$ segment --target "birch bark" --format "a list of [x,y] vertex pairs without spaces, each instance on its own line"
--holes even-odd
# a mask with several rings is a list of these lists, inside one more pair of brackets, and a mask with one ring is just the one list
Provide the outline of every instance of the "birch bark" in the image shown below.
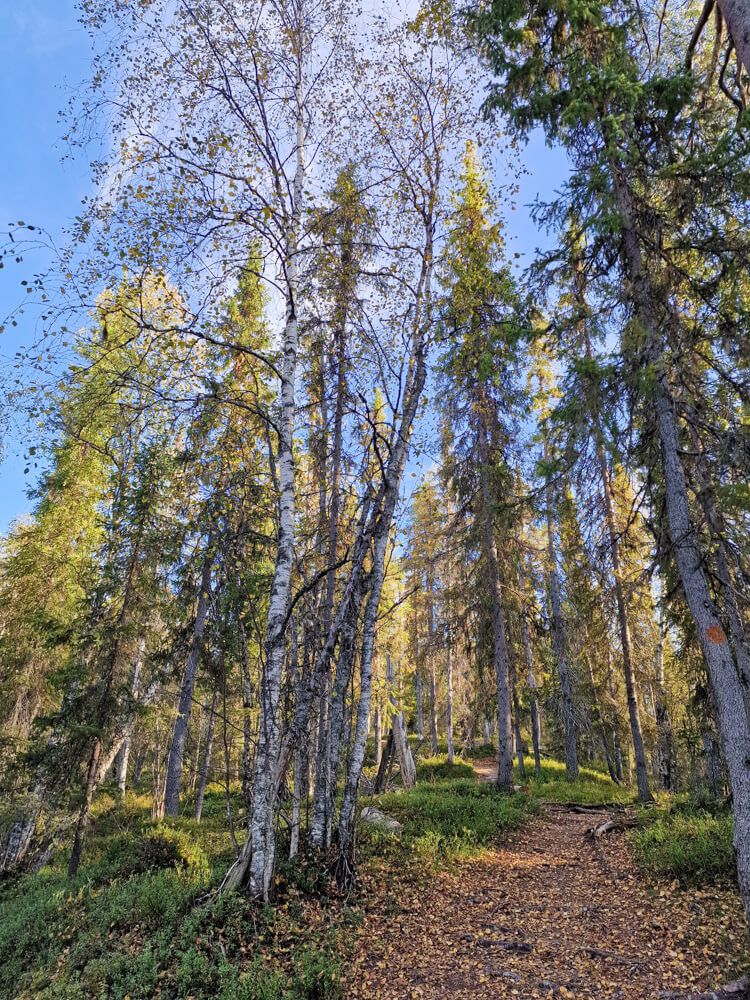
[[279,715],[281,686],[285,652],[286,615],[289,599],[294,552],[295,490],[295,462],[293,448],[295,416],[295,386],[298,340],[298,245],[305,175],[305,133],[303,119],[302,53],[298,51],[296,90],[296,166],[285,256],[287,292],[286,320],[282,345],[283,356],[280,395],[278,474],[280,495],[277,550],[269,603],[266,643],[266,662],[260,685],[260,726],[254,772],[252,810],[249,839],[250,850],[249,887],[253,897],[268,899],[275,865],[276,843],[274,825],[276,790],[276,774],[281,743],[281,732]]
[[[372,565],[370,576],[370,590],[366,604],[363,624],[360,663],[360,693],[352,752],[344,790],[337,831],[337,838],[342,857],[349,863],[353,850],[356,803],[365,750],[372,691],[372,661],[375,626],[384,577],[385,559],[393,516],[408,453],[413,424],[426,380],[426,337],[430,321],[430,281],[432,266],[432,219],[428,216],[425,222],[426,244],[416,302],[411,372],[401,419],[386,470],[382,504],[373,538]],[[423,320],[420,305],[425,313]]]
[[[124,741],[116,759],[118,793],[123,797],[126,788],[128,764],[130,749],[130,735]],[[134,665],[131,689],[133,699],[137,698],[140,679],[140,675],[145,649],[145,640],[141,638],[138,644],[138,648]]]

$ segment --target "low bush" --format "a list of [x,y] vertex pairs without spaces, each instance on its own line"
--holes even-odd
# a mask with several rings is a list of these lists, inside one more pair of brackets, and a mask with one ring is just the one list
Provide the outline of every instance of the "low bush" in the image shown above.
[[546,759],[541,762],[541,774],[536,778],[533,758],[525,758],[526,781],[529,782],[533,797],[540,800],[589,804],[624,803],[632,802],[636,794],[625,786],[613,783],[607,774],[588,767],[580,767],[578,780],[572,783],[567,776],[564,763]]
[[444,783],[459,780],[468,780],[475,781],[474,771],[471,765],[460,760],[452,764],[448,760],[447,755],[425,759],[417,764],[417,785],[426,782],[433,784],[440,782]]
[[732,845],[733,821],[731,813],[723,812],[713,813],[687,805],[664,814],[633,833],[633,843],[637,859],[645,868],[658,875],[677,879],[684,885],[702,885],[733,880],[737,876]]
[[66,852],[59,853],[52,866],[36,876],[25,876],[0,888],[0,996],[5,1000],[149,1000],[156,996],[164,1000],[332,1000],[339,996],[338,929],[344,922],[322,896],[323,874],[314,864],[300,864],[286,873],[280,868],[280,891],[289,894],[284,905],[276,909],[260,907],[242,892],[219,897],[214,893],[232,857],[226,829],[226,806],[209,810],[199,828],[188,815],[159,824],[150,823],[147,810],[128,793],[123,803],[104,803],[92,825],[82,868],[74,881],[66,881]]
[[415,789],[387,793],[372,798],[372,803],[402,824],[403,831],[397,840],[375,828],[367,828],[364,833],[365,851],[386,855],[401,851],[417,855],[428,864],[446,863],[461,857],[472,856],[498,843],[504,833],[520,825],[525,815],[533,805],[529,795],[524,792],[512,795],[500,795],[492,785],[477,783],[472,767],[464,762],[449,763],[446,757],[429,758],[418,766],[418,783]]

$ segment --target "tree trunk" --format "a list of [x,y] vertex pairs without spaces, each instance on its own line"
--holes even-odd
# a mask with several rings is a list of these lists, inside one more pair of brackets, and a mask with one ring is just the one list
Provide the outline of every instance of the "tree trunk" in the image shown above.
[[[251,714],[253,699],[253,694],[245,627],[241,613],[238,616],[238,629],[240,638],[243,691],[243,738],[242,761],[242,786],[245,814],[249,822],[252,803],[252,751],[251,746],[252,738]],[[294,623],[292,620],[293,637],[292,641],[295,642]]]
[[[540,752],[541,734],[540,719],[536,695],[536,688],[525,601],[525,576],[523,570],[523,556],[519,547],[518,558],[518,580],[520,599],[520,610],[522,637],[527,673],[530,704],[532,744],[535,764],[535,773],[538,777],[541,773]],[[516,541],[518,546],[518,531],[516,527]]]
[[109,712],[109,702],[113,685],[119,670],[125,647],[125,637],[134,602],[142,529],[141,525],[131,553],[114,643],[107,659],[96,715],[98,731],[94,737],[87,773],[83,800],[76,825],[72,850],[67,875],[69,880],[75,877],[79,866],[94,793],[99,783],[113,761],[109,761],[105,769],[99,777],[99,765],[102,754],[102,731]]
[[[308,750],[309,734],[309,729],[303,738],[295,745],[293,762],[292,819],[290,838],[289,859],[293,860],[298,853],[301,827],[301,815],[303,787],[303,769],[308,766],[307,755]],[[295,693],[295,701],[299,696],[303,676],[300,672],[298,638],[296,617],[292,615],[290,620],[291,638],[291,657],[292,683]]]
[[659,638],[656,654],[656,688],[655,709],[657,732],[657,769],[660,788],[671,792],[676,790],[673,769],[674,750],[672,729],[668,709],[665,687],[663,645],[664,639],[663,616],[663,610],[660,608],[659,623]]
[[382,753],[382,728],[380,708],[378,695],[376,693],[376,701],[374,715],[374,764],[376,772],[380,765]]
[[569,673],[566,655],[566,646],[560,599],[560,589],[556,558],[552,511],[552,498],[551,487],[548,482],[546,490],[547,514],[548,567],[553,641],[560,685],[565,745],[566,773],[570,780],[576,780],[578,776],[578,767],[575,730]]
[[318,717],[318,728],[315,763],[315,773],[311,822],[309,834],[311,846],[318,849],[325,848],[326,834],[331,783],[330,724],[329,720],[330,684],[330,677],[327,676],[319,698]]
[[623,777],[622,756],[619,738],[619,731],[615,688],[612,667],[611,651],[608,646],[607,651],[607,681],[610,704],[610,720],[615,769],[617,781],[622,783]]
[[[365,750],[372,689],[372,658],[375,626],[383,584],[385,559],[394,511],[407,458],[413,424],[426,379],[425,349],[425,335],[430,323],[430,279],[432,264],[432,222],[429,217],[426,221],[426,250],[423,261],[414,322],[414,343],[412,355],[411,380],[406,392],[402,418],[386,470],[381,513],[373,538],[369,593],[364,614],[360,663],[360,691],[355,734],[339,817],[337,836],[339,848],[346,865],[352,863],[357,797]],[[420,312],[420,305],[424,305],[426,315],[423,322]]]
[[447,713],[446,729],[448,758],[450,763],[454,764],[453,723],[453,694],[452,671],[451,653],[450,636],[448,637],[446,667],[446,691]]
[[[340,604],[330,630],[311,670],[304,672],[305,681],[299,688],[292,722],[282,742],[280,732],[272,772],[266,792],[268,799],[274,806],[295,747],[303,739],[308,739],[311,708],[315,698],[319,693],[324,665],[329,662],[358,588],[363,586],[364,563],[373,538],[377,536],[377,528],[380,522],[377,518],[378,508],[373,509],[372,498],[369,494],[362,503],[351,563],[350,575],[345,585]],[[221,892],[231,891],[245,884],[250,873],[253,854],[253,832],[252,825],[239,857],[229,869],[221,886]],[[305,663],[309,662],[309,632],[305,629]],[[272,818],[270,830],[275,850],[275,832]],[[256,756],[256,776],[258,766]]]
[[750,76],[750,0],[718,0],[718,6],[731,35],[734,47],[746,73]]
[[417,718],[417,732],[418,740],[422,742],[424,735],[423,713],[422,692],[422,681],[421,670],[417,661],[416,670],[416,696]]
[[746,914],[750,919],[750,734],[739,675],[712,596],[690,509],[673,401],[666,370],[656,305],[658,299],[644,270],[640,247],[634,226],[629,188],[618,163],[611,171],[621,217],[623,256],[635,303],[645,333],[644,362],[653,372],[651,400],[661,451],[668,527],[686,600],[691,612],[708,670],[721,744],[727,766],[734,810],[734,845],[740,891]]
[[194,816],[196,823],[200,824],[205,793],[207,785],[212,753],[217,704],[219,694],[217,685],[213,692],[211,707],[207,724],[206,739],[202,765],[200,775],[200,782],[196,799]]
[[294,441],[295,405],[295,387],[298,341],[298,267],[297,250],[305,173],[302,80],[297,78],[297,127],[294,193],[286,256],[287,308],[282,347],[283,357],[280,394],[279,453],[278,457],[280,494],[277,551],[269,601],[266,642],[266,661],[261,680],[260,699],[260,725],[254,772],[252,809],[249,840],[250,853],[249,890],[255,898],[269,899],[276,854],[276,841],[274,825],[277,773],[281,744],[279,709],[285,650],[286,619],[294,557],[294,536],[296,507]]
[[516,748],[517,763],[520,781],[525,780],[526,775],[525,766],[521,736],[520,709],[516,687],[514,682],[512,691],[514,714],[514,729]]
[[[49,769],[49,763],[45,756],[40,762],[29,788],[20,813],[6,836],[0,872],[12,872],[21,864],[32,842],[37,824],[44,809],[48,808],[49,800],[54,794],[54,786]],[[64,694],[58,723],[49,735],[45,750],[45,755],[53,753],[56,746],[60,743],[63,733],[63,721],[78,690],[78,681],[72,680]]]
[[373,789],[376,795],[386,790],[387,786],[387,775],[394,752],[394,741],[393,730],[390,729],[385,748],[376,776]]
[[434,612],[432,591],[430,590],[427,607],[429,640],[428,645],[429,669],[430,720],[431,739],[433,756],[438,756],[438,730],[437,707],[434,661]]
[[600,729],[602,746],[609,774],[613,782],[617,783],[618,780],[615,762],[609,748],[607,738],[607,734],[593,672],[590,658],[586,655],[585,660],[588,671],[588,677],[591,690],[592,707],[594,711],[594,715]]
[[646,803],[653,801],[648,782],[648,769],[643,742],[636,688],[635,673],[633,665],[631,636],[624,591],[610,475],[603,444],[600,439],[597,450],[597,454],[604,495],[605,509],[605,520],[610,544],[623,662],[623,671],[625,683],[631,733],[634,751],[638,796],[639,802]]
[[200,726],[198,738],[196,745],[194,762],[188,780],[188,788],[191,795],[195,792],[195,788],[199,778],[202,755],[207,726],[208,717],[204,705],[198,704],[198,716],[200,720]]
[[[126,789],[127,773],[130,750],[130,735],[124,741],[116,759],[118,793],[123,796]],[[133,699],[137,698],[141,670],[145,649],[145,640],[141,638],[138,644],[138,649],[134,665],[132,683],[131,688]]]
[[85,831],[88,823],[93,796],[96,788],[96,777],[102,750],[101,740],[97,736],[94,741],[88,767],[84,798],[76,827],[73,846],[69,863],[67,875],[69,880],[73,879],[77,873],[81,858]]
[[[320,800],[317,804],[314,800],[311,824],[311,844],[316,848],[326,850],[330,847],[335,806],[335,795],[342,762],[342,747],[350,732],[350,719],[346,709],[348,688],[352,678],[355,655],[359,616],[364,595],[360,586],[352,599],[341,633],[338,663],[330,700],[327,704],[328,719],[327,750],[325,761],[327,772],[325,784],[321,783]],[[319,785],[316,778],[316,794]]]
[[401,770],[402,784],[405,789],[414,787],[416,783],[416,770],[406,734],[402,713],[399,712],[394,693],[394,675],[393,666],[389,651],[386,655],[388,687],[388,695],[390,707],[391,721],[395,753]]
[[166,815],[175,816],[179,814],[181,779],[185,746],[192,707],[194,691],[200,657],[201,643],[204,632],[210,594],[211,575],[214,561],[214,539],[211,533],[208,540],[206,552],[204,556],[192,638],[189,653],[181,686],[177,717],[175,722],[167,767],[164,801],[164,811]]
[[493,629],[493,656],[496,682],[498,722],[498,763],[497,786],[500,791],[510,792],[514,790],[512,721],[508,654],[499,573],[497,549],[494,532],[496,499],[492,488],[488,433],[484,417],[480,416],[478,437],[481,487],[481,518]]
[[225,798],[228,827],[233,848],[235,860],[239,857],[239,849],[236,838],[231,804],[230,783],[230,750],[227,733],[227,701],[226,678],[226,662],[224,645],[222,640],[220,657],[222,692],[222,725],[224,756],[224,770]]
[[726,527],[716,506],[714,490],[711,483],[707,463],[702,444],[693,425],[689,423],[692,444],[695,455],[695,471],[699,489],[699,497],[715,547],[716,579],[724,606],[729,627],[730,636],[744,694],[746,712],[750,717],[750,655],[745,627],[742,618],[730,569],[729,555],[726,540]]

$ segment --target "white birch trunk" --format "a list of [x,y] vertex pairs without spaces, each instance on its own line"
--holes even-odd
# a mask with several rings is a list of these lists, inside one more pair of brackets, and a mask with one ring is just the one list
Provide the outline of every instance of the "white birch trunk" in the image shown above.
[[286,246],[287,309],[282,348],[282,371],[280,391],[279,450],[279,523],[276,559],[269,601],[266,647],[266,661],[260,688],[260,726],[254,772],[252,808],[250,831],[239,862],[230,874],[229,888],[238,877],[247,877],[250,891],[255,898],[269,899],[276,856],[275,817],[277,774],[281,745],[280,696],[285,653],[286,616],[289,600],[294,551],[295,491],[295,463],[293,445],[295,414],[295,386],[298,340],[298,244],[305,174],[302,78],[300,68],[298,72],[296,98],[297,106],[296,164],[293,201]]
[[[124,741],[116,759],[118,792],[122,796],[126,793],[127,772],[131,741],[129,735]],[[131,688],[133,699],[137,698],[141,670],[145,649],[145,641],[142,637],[139,641],[133,672],[132,684]]]
[[425,347],[425,334],[429,323],[430,277],[432,263],[431,220],[428,220],[426,252],[423,261],[421,284],[427,304],[425,327],[423,329],[419,306],[423,300],[420,293],[417,297],[418,306],[415,316],[412,379],[406,393],[402,419],[386,470],[382,506],[373,539],[371,586],[365,609],[360,660],[360,693],[352,752],[340,810],[337,836],[342,858],[352,858],[357,797],[365,751],[372,690],[372,661],[375,627],[383,583],[385,559],[394,511],[407,458],[413,424],[426,379]]

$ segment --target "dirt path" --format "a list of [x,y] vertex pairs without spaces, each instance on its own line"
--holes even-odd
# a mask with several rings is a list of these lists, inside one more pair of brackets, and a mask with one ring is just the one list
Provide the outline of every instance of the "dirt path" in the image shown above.
[[477,1000],[506,998],[575,997],[584,1000],[661,998],[673,992],[703,991],[726,981],[732,970],[729,956],[739,953],[744,934],[738,898],[729,891],[681,892],[676,885],[653,885],[635,870],[626,840],[621,834],[610,835],[603,846],[595,845],[584,834],[598,818],[550,806],[518,832],[503,849],[418,882],[396,874],[362,928],[362,946],[348,978],[347,996],[361,1000]]

